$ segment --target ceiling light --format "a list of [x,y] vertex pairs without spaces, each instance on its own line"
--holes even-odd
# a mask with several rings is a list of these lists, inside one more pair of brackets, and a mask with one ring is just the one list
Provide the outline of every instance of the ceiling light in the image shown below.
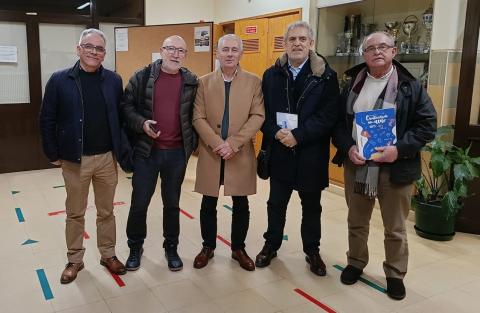
[[91,3],[89,2],[85,2],[85,3],[77,7],[78,10],[81,10],[91,5]]

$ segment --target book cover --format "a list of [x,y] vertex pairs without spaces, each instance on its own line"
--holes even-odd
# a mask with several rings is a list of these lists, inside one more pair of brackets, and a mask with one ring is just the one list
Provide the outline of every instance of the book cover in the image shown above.
[[379,153],[374,148],[396,144],[396,123],[395,108],[388,108],[386,109],[381,109],[355,113],[355,121],[357,137],[357,145],[360,155],[367,160],[372,160],[379,156]]

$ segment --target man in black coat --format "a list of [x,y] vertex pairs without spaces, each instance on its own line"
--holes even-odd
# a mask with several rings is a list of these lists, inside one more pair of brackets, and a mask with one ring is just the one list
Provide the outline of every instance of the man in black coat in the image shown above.
[[179,216],[180,212],[179,204],[182,184],[184,180],[188,159],[197,146],[198,138],[192,126],[193,103],[195,98],[198,81],[197,76],[183,66],[187,53],[186,43],[181,36],[170,36],[164,40],[161,50],[161,59],[138,71],[130,78],[121,103],[122,116],[126,125],[135,135],[132,186],[132,196],[126,231],[130,253],[126,263],[127,270],[134,271],[140,267],[144,241],[147,234],[147,211],[159,177],[161,181],[161,192],[163,207],[163,230],[165,255],[171,272],[183,269],[183,263],[177,252],[180,228]]
[[[365,62],[347,71],[346,75],[352,79],[343,91],[340,100],[340,115],[333,141],[338,150],[333,162],[339,165],[344,165],[345,195],[348,207],[348,227],[349,249],[347,253],[348,264],[341,274],[341,281],[348,285],[356,283],[368,262],[368,242],[369,224],[376,197],[378,198],[385,231],[384,243],[386,259],[383,265],[387,280],[387,293],[392,299],[401,300],[406,296],[403,279],[407,271],[408,257],[408,247],[405,224],[410,208],[412,189],[412,183],[421,176],[420,149],[434,138],[436,130],[436,113],[430,98],[420,83],[399,63],[392,58],[397,54],[394,39],[384,32],[375,32],[365,38],[362,46]],[[356,127],[354,127],[354,113],[386,108],[394,108],[396,113],[396,131],[397,141],[392,145],[376,148],[378,156],[370,161],[366,161],[359,152],[357,145]]]
[[120,76],[102,67],[102,63],[106,53],[105,47],[106,43],[105,35],[97,29],[88,29],[83,31],[76,49],[79,61],[71,68],[56,72],[51,77],[46,86],[40,116],[40,127],[44,152],[53,165],[61,166],[67,194],[66,203],[66,238],[68,263],[63,271],[60,279],[62,284],[70,283],[77,277],[77,273],[84,268],[83,258],[85,251],[83,244],[85,218],[90,182],[93,184],[97,214],[97,243],[101,256],[100,263],[116,274],[126,274],[125,266],[115,257],[116,232],[115,219],[113,211],[113,201],[118,178],[116,161],[120,155],[120,128],[118,107],[122,94],[122,81]]
[[328,184],[329,149],[331,132],[337,118],[338,83],[336,74],[323,59],[312,50],[314,46],[313,31],[307,22],[296,22],[288,26],[284,37],[286,53],[279,58],[273,66],[266,70],[263,77],[263,88],[266,116],[265,122],[262,128],[264,139],[263,147],[269,146],[270,152],[269,168],[270,174],[270,195],[267,203],[268,221],[268,228],[264,235],[266,243],[256,258],[256,267],[267,267],[276,254],[282,243],[287,207],[293,190],[297,190],[302,201],[302,215],[301,232],[304,251],[312,273],[321,276],[326,275],[326,267],[319,254],[321,231],[320,217],[322,208],[320,202],[321,192]]

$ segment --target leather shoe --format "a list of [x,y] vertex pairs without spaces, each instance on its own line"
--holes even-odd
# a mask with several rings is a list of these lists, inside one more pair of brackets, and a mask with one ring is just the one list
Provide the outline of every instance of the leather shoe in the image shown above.
[[123,263],[119,261],[117,257],[113,256],[109,258],[101,258],[100,260],[100,264],[105,267],[111,272],[118,275],[122,275],[126,273],[126,269]]
[[176,249],[166,249],[165,252],[165,256],[167,260],[169,270],[174,271],[179,271],[183,269],[183,263],[181,259],[178,254]]
[[131,248],[130,251],[129,256],[126,262],[125,266],[127,271],[133,271],[137,270],[140,266],[141,262],[141,258],[143,254],[143,248]]
[[232,253],[231,257],[239,263],[242,268],[248,271],[252,271],[255,270],[255,265],[253,261],[247,254],[245,250],[246,249],[237,249],[232,251]]
[[272,259],[276,257],[277,256],[277,252],[270,246],[266,244],[265,244],[262,249],[256,257],[256,259],[255,263],[256,267],[262,268],[267,266],[270,265]]
[[307,263],[310,264],[310,271],[319,276],[326,276],[326,266],[320,256],[319,253],[312,253],[314,254],[310,254],[305,257]]
[[203,247],[199,254],[195,257],[193,267],[199,269],[204,267],[208,264],[209,260],[210,259],[214,257],[214,248],[207,247]]
[[343,284],[350,285],[355,284],[358,280],[363,272],[363,270],[355,267],[351,265],[347,265],[344,269],[341,274],[340,279]]
[[391,298],[395,300],[401,300],[405,298],[406,294],[405,287],[403,283],[403,280],[399,278],[390,278],[386,277],[387,285],[387,295]]
[[75,280],[77,276],[77,273],[83,269],[84,268],[84,264],[83,262],[79,263],[72,263],[68,262],[66,266],[62,273],[60,281],[63,284],[67,284]]

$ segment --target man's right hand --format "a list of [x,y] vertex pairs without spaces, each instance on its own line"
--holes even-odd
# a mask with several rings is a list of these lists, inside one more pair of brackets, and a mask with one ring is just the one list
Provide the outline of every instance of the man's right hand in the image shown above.
[[53,165],[57,166],[61,166],[62,165],[62,161],[61,160],[57,160],[55,161],[54,161],[49,162]]
[[358,147],[355,145],[354,145],[349,149],[348,153],[349,159],[356,165],[364,165],[365,163],[365,159],[360,155],[358,151]]
[[158,123],[157,122],[153,120],[146,120],[143,124],[143,129],[146,134],[150,137],[154,139],[158,138],[159,137],[161,132],[156,130],[154,125]]
[[280,131],[279,129],[275,135],[275,139],[276,139],[280,141],[283,139],[290,133],[288,129],[280,129]]

